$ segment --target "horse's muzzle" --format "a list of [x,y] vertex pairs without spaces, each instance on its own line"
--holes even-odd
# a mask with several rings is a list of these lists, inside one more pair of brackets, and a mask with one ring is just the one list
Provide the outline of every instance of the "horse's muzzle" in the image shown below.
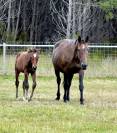
[[37,67],[38,66],[33,66],[32,69],[34,71],[36,71]]
[[86,70],[88,65],[83,63],[82,62],[81,67],[83,70]]

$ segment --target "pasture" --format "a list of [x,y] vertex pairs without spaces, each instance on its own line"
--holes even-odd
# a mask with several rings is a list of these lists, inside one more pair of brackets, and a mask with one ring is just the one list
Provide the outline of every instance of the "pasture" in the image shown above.
[[[31,102],[26,102],[22,101],[22,86],[23,76],[20,76],[19,96],[19,100],[15,100],[15,90],[14,75],[7,75],[5,76],[1,75],[0,78],[0,132],[3,133],[61,133],[101,133],[116,133],[117,131],[117,78],[85,78],[84,82],[85,86],[84,97],[85,95],[85,105],[80,105],[79,98],[78,82],[77,75],[74,77],[71,88],[71,100],[68,104],[63,102],[63,88],[61,84],[61,99],[59,102],[54,100],[56,96],[56,86],[57,88],[55,77],[51,76],[41,76],[37,77],[37,86],[35,91],[34,96]],[[30,91],[31,89],[32,80],[30,78]]]

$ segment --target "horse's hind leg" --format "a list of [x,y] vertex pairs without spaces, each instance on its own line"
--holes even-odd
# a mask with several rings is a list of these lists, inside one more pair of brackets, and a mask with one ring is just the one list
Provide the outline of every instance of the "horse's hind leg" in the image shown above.
[[57,79],[56,78],[58,87],[57,91],[57,95],[56,100],[59,100],[60,98],[60,82],[61,84],[60,72],[55,70],[55,74]]
[[31,74],[33,82],[31,95],[30,96],[29,100],[30,102],[33,96],[34,91],[36,87],[36,73],[32,73],[34,74]]
[[70,92],[70,88],[73,76],[73,74],[69,74],[68,78],[68,82],[67,85],[68,83],[67,95],[67,99],[69,102],[70,98],[69,94]]
[[15,80],[16,90],[16,100],[18,97],[18,91],[19,81],[18,77],[19,79],[19,73],[16,69],[15,74],[16,82]]

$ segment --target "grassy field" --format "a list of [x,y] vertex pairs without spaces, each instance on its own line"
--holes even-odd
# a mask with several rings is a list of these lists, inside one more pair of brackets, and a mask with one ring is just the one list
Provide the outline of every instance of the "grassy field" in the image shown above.
[[[0,133],[116,133],[117,131],[117,79],[113,78],[86,78],[84,82],[85,84],[85,90],[84,94],[85,98],[85,105],[79,105],[79,98],[78,81],[77,77],[74,78],[72,83],[71,90],[71,101],[68,103],[64,103],[62,98],[63,96],[63,88],[61,85],[61,99],[59,102],[54,100],[56,92],[56,83],[54,77],[37,77],[37,87],[34,94],[33,100],[30,102],[26,102],[22,101],[22,84],[23,76],[20,77],[19,96],[19,100],[15,100],[15,93],[14,76],[2,76],[1,74],[0,79]],[[30,78],[30,87],[32,83]]]

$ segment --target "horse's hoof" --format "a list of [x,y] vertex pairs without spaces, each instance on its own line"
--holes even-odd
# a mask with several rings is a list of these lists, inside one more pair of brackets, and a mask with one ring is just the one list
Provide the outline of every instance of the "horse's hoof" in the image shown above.
[[20,98],[16,97],[16,101],[20,100],[18,99]]
[[54,99],[57,100],[59,101],[61,99],[58,97]]
[[67,98],[68,103],[70,100],[70,98]]
[[80,99],[80,104],[83,105],[84,105],[84,99]]
[[29,102],[33,99],[28,99],[28,103]]
[[80,102],[81,105],[84,105],[84,102]]
[[28,100],[24,97],[23,96],[23,101],[27,102]]
[[80,101],[80,104],[83,105],[84,105],[84,101]]
[[25,97],[23,97],[23,101],[26,101]]
[[67,99],[63,99],[65,104],[66,103],[68,102]]

